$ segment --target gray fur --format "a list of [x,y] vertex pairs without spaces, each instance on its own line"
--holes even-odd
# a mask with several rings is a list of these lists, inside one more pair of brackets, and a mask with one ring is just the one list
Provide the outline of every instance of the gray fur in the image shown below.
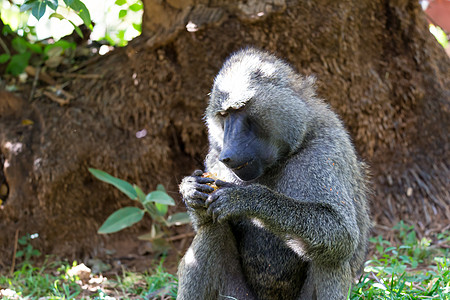
[[[209,132],[210,150],[205,162],[207,171],[215,173],[224,181],[221,188],[213,193],[206,189],[198,171],[182,180],[180,189],[191,216],[196,233],[193,243],[179,266],[179,284],[178,299],[323,299],[345,299],[353,279],[361,269],[365,256],[370,225],[367,197],[366,168],[357,158],[353,145],[342,123],[323,101],[316,97],[313,78],[300,76],[286,63],[269,54],[251,48],[237,52],[227,60],[215,80],[206,114],[206,120]],[[223,145],[223,133],[219,112],[246,107],[249,115],[258,120],[269,140],[266,150],[274,160],[257,179],[243,182],[218,159]]]

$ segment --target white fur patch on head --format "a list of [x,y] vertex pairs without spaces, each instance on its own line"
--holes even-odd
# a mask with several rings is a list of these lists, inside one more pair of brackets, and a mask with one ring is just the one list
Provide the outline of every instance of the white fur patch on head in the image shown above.
[[[222,108],[224,111],[230,108],[238,109],[245,105],[246,102],[253,97],[256,91],[250,84],[251,75],[261,63],[260,58],[252,55],[243,56],[239,61],[233,62],[230,66],[223,68],[216,78],[214,83],[218,90],[227,94],[228,94],[228,98],[222,103]],[[272,71],[270,69],[263,71],[264,73]]]
[[273,75],[275,73],[276,69],[275,65],[271,63],[264,63],[261,67],[260,69],[263,74],[267,77],[269,77]]
[[211,139],[214,139],[218,146],[221,148],[223,147],[223,143],[224,133],[222,128],[218,123],[213,120],[209,118],[206,119],[207,126],[209,129],[209,131]]

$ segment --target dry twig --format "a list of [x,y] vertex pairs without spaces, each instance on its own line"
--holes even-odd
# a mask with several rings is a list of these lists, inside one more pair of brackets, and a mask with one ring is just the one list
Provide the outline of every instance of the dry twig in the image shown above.
[[193,232],[189,232],[187,233],[181,234],[167,238],[166,240],[169,241],[173,241],[181,239],[188,237],[194,236],[196,234]]
[[25,69],[25,71],[28,75],[33,76],[36,78],[37,75],[38,79],[52,86],[57,84],[57,82],[55,80],[39,67],[37,69],[31,66],[27,66]]
[[15,265],[16,257],[18,242],[19,229],[17,229],[15,233],[14,250],[13,254],[12,263],[10,271],[11,278],[13,276]]
[[71,78],[90,79],[101,79],[103,75],[99,74],[83,74],[71,73],[67,73],[51,72],[51,75],[57,77]]
[[51,100],[56,102],[62,106],[65,105],[69,104],[70,100],[68,99],[63,99],[59,97],[48,91],[43,91],[43,94],[49,98]]
[[[40,67],[36,70],[35,71],[34,78],[31,91],[29,97],[29,103],[32,100],[36,89],[37,83],[38,81],[41,68]],[[27,68],[29,67],[31,66],[27,66]],[[28,74],[28,71],[27,72]]]

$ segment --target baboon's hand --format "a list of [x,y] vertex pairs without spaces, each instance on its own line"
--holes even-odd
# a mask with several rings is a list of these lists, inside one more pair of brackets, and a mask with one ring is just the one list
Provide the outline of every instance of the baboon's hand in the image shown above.
[[241,187],[231,183],[225,182],[220,180],[216,180],[216,185],[220,188],[209,196],[207,200],[206,199],[207,214],[211,216],[214,222],[216,221],[221,222],[231,217],[236,216],[243,214],[246,208],[245,203],[243,200],[243,190],[246,187]]
[[206,208],[205,202],[209,195],[211,193],[215,190],[207,183],[213,183],[214,179],[202,177],[203,171],[197,170],[190,176],[188,176],[183,179],[180,185],[180,191],[187,206],[189,208],[193,209]]

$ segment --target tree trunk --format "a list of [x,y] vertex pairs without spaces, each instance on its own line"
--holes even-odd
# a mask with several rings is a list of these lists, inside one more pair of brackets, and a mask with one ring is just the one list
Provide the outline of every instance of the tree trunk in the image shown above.
[[[74,78],[65,89],[76,97],[63,107],[43,96],[31,102],[9,95],[0,97],[9,101],[0,102],[0,153],[5,159],[3,170],[10,192],[0,213],[0,256],[8,263],[12,255],[15,231],[19,229],[21,234],[37,232],[42,236],[36,245],[45,251],[70,257],[101,254],[104,245],[118,239],[132,240],[145,225],[106,237],[97,235],[96,230],[109,214],[120,207],[134,204],[111,187],[94,179],[87,171],[88,167],[98,168],[150,190],[163,182],[174,197],[178,197],[177,186],[181,178],[196,168],[201,168],[206,148],[206,133],[202,118],[213,79],[224,60],[230,53],[248,45],[256,46],[275,53],[289,62],[302,74],[316,74],[318,81],[318,93],[341,115],[353,138],[361,157],[371,166],[374,191],[372,215],[376,223],[389,226],[401,219],[417,224],[421,230],[440,230],[450,220],[449,169],[449,94],[450,79],[449,58],[428,31],[425,16],[416,0],[310,1],[266,1],[144,0],[143,35],[128,45],[79,69],[76,74],[99,74],[99,79]],[[137,138],[135,133],[144,129],[148,132],[144,138]],[[32,119],[33,124],[27,126],[20,124],[23,119]],[[179,201],[175,210],[183,210],[184,206]]]

